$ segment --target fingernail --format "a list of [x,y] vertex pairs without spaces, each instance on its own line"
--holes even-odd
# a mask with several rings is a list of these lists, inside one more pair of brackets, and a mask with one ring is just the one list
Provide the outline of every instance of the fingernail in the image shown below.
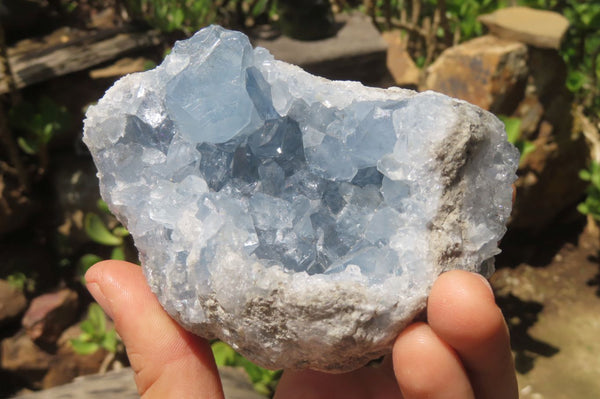
[[478,273],[473,273],[484,282],[485,286],[489,289],[491,294],[494,295],[494,292],[492,287],[490,283],[487,278],[486,278],[482,275]]
[[100,287],[97,283],[88,283],[86,286],[91,295],[93,296],[96,301],[103,309],[108,316],[113,320],[113,314],[110,301],[105,297]]

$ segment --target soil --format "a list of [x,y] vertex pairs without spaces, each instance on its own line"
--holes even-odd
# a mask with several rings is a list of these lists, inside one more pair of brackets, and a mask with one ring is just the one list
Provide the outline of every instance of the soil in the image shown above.
[[[579,222],[572,225],[561,226],[533,240],[512,232],[506,237],[504,254],[498,257],[497,265],[498,271],[492,278],[492,284],[509,325],[521,395],[522,399],[595,399],[600,397],[600,326],[600,270],[598,260],[600,240],[596,230]],[[514,262],[519,253],[523,262]]]

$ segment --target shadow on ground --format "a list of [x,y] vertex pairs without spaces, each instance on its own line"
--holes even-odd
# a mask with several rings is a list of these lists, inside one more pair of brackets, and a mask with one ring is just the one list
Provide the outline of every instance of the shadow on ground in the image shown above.
[[596,287],[596,291],[595,292],[597,297],[600,297],[600,254],[598,254],[594,256],[589,256],[588,259],[591,262],[597,263],[598,265],[598,271],[596,275],[587,281],[587,285],[591,287]]
[[496,267],[501,268],[505,267],[514,268],[524,263],[534,267],[545,267],[551,264],[557,253],[568,244],[576,247],[580,236],[585,228],[585,218],[581,217],[567,224],[558,225],[554,225],[536,234],[529,231],[525,231],[513,229],[509,229],[503,239],[500,245],[503,252],[496,257]]
[[503,312],[510,330],[511,340],[511,345],[515,354],[515,367],[519,373],[524,374],[533,369],[535,360],[537,356],[550,357],[559,352],[559,348],[542,341],[531,336],[528,331],[538,320],[538,315],[542,311],[544,306],[540,303],[533,301],[524,301],[511,294],[497,298],[497,302]]

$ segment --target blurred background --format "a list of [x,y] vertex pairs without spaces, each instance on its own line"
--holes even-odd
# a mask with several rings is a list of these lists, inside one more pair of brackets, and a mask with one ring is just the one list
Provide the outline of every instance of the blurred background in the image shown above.
[[[88,267],[105,258],[138,261],[128,231],[115,220],[99,197],[95,168],[81,140],[83,113],[122,75],[154,68],[177,40],[184,39],[202,27],[214,23],[246,32],[255,44],[269,49],[278,59],[297,64],[312,73],[334,79],[357,80],[372,86],[434,90],[469,101],[496,114],[505,124],[509,139],[521,152],[514,209],[491,282],[509,325],[522,399],[600,398],[600,108],[600,2],[577,0],[145,0],[1,0],[0,13],[0,397],[37,397],[34,391],[60,386],[79,376],[123,371],[120,388],[133,390],[124,349],[110,321],[85,290],[83,276]],[[271,397],[281,372],[258,368],[219,341],[212,346],[231,398]],[[97,381],[90,377],[60,389],[75,390]]]

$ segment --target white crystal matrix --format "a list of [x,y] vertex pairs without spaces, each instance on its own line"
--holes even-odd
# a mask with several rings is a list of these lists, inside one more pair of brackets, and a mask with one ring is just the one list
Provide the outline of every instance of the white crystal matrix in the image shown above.
[[264,48],[253,49],[245,35],[212,25],[185,41],[178,42],[162,64],[154,70],[122,77],[86,115],[84,138],[98,167],[102,196],[134,237],[148,282],[167,311],[187,329],[207,338],[220,338],[257,363],[270,368],[310,368],[338,372],[354,369],[389,351],[394,338],[424,307],[431,284],[442,271],[459,268],[490,275],[511,207],[511,187],[519,159],[517,151],[507,142],[502,123],[489,113],[467,103],[437,93],[367,88],[356,82],[335,82],[313,76],[296,67],[277,60]]

